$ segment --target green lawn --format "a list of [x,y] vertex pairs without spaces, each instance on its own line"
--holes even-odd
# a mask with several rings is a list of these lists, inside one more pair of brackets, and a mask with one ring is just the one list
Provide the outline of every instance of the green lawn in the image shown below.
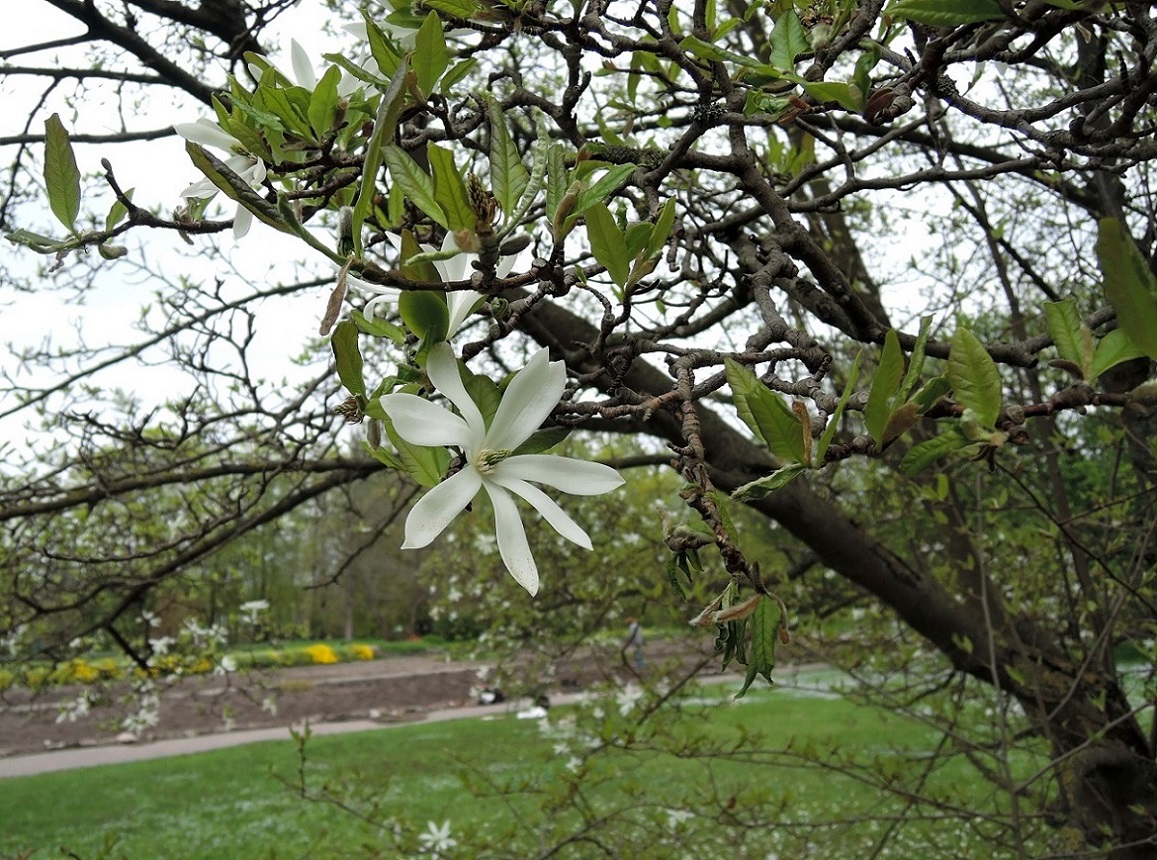
[[[658,733],[638,732],[636,750],[608,749],[587,760],[580,783],[571,769],[593,736],[621,740],[632,731],[614,699],[580,709],[561,709],[553,716],[564,725],[547,732],[535,721],[506,718],[421,724],[308,741],[307,788],[323,794],[333,789],[351,806],[372,816],[372,825],[329,804],[307,801],[281,780],[295,781],[298,763],[294,742],[269,742],[177,758],[0,780],[0,858],[59,858],[61,846],[89,860],[115,835],[117,844],[107,856],[161,860],[208,858],[418,856],[417,836],[432,822],[450,821],[461,846],[443,857],[520,856],[517,844],[547,845],[582,829],[582,822],[619,809],[610,838],[636,858],[682,856],[672,845],[685,845],[685,856],[699,856],[703,848],[766,857],[840,856],[806,849],[809,844],[867,853],[887,824],[864,819],[900,810],[895,799],[832,770],[793,767],[794,755],[832,754],[838,764],[853,752],[876,767],[909,779],[935,739],[924,727],[876,709],[784,689],[754,690],[738,703],[723,688],[708,687],[680,713],[657,721]],[[978,835],[954,822],[926,821],[909,828],[879,857],[929,857],[927,844],[950,843],[953,856],[998,857]],[[964,771],[954,762],[930,775],[928,785],[958,792]],[[506,784],[508,795],[476,797],[463,785],[463,771],[477,790],[485,779]],[[714,798],[713,815],[674,821],[672,811],[699,808],[707,797]],[[603,856],[589,843],[578,842],[564,857]],[[849,820],[835,828],[813,829],[814,824],[835,814]],[[748,763],[725,761],[718,753],[726,747]],[[977,784],[968,791],[983,804],[984,788]],[[578,729],[565,730],[569,715],[578,717]],[[684,743],[681,757],[663,752]],[[477,833],[474,848],[464,847],[471,831]],[[399,853],[394,837],[412,851]],[[384,832],[377,825],[395,819]]]

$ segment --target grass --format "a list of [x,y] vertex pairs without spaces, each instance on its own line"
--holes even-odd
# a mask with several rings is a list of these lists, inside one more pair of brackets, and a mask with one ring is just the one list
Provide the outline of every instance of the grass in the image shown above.
[[[388,841],[378,829],[327,804],[307,802],[283,782],[295,780],[299,761],[293,741],[255,744],[183,757],[0,780],[0,858],[57,858],[61,846],[86,859],[100,856],[107,839],[118,840],[108,856],[160,860],[215,858],[398,856],[383,848],[380,856],[359,852],[359,846],[381,846]],[[562,832],[579,824],[573,809],[562,802],[572,785],[558,736],[544,735],[535,720],[499,719],[410,725],[378,731],[312,739],[307,743],[307,787],[316,792],[352,784],[363,810],[377,803],[379,820],[402,814],[420,831],[430,821],[452,820],[456,835],[478,827],[505,841],[524,831]],[[782,757],[770,769],[726,763],[715,757],[685,760],[645,751],[611,750],[587,762],[584,804],[633,807],[642,820],[663,821],[667,810],[695,804],[707,788],[723,798],[738,798],[738,809],[780,804],[782,817],[811,822],[834,813],[853,817],[895,809],[879,792],[827,770],[787,767]],[[739,703],[709,687],[700,705],[692,705],[667,725],[671,737],[707,737],[714,743],[734,746],[756,759],[774,752],[852,750],[897,767],[932,744],[931,731],[883,711],[816,695],[793,695],[781,689],[753,691]],[[585,710],[581,720],[609,739],[625,730],[613,699]],[[472,797],[462,786],[463,761],[477,775],[519,787],[513,797]],[[617,838],[643,840],[636,857],[670,857],[634,824]],[[767,829],[733,829],[730,835],[741,840],[781,838]],[[844,840],[870,840],[874,834],[863,825],[835,834]],[[951,767],[933,779],[959,783]],[[764,734],[758,742],[744,734],[755,727]],[[998,856],[978,846],[976,856]],[[712,822],[708,836],[720,829]]]

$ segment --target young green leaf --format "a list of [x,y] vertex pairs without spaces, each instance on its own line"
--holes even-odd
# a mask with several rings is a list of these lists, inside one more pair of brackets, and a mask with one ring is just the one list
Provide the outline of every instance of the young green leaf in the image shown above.
[[744,502],[762,499],[767,497],[790,483],[799,475],[809,470],[809,466],[801,463],[793,463],[775,471],[770,475],[745,484],[733,491],[731,498],[738,502]]
[[427,155],[431,168],[435,197],[446,215],[449,229],[456,232],[462,230],[473,230],[477,222],[477,216],[469,202],[466,185],[455,164],[454,156],[451,151],[431,142],[427,147]]
[[795,63],[797,56],[811,49],[807,33],[794,9],[789,9],[776,20],[771,37],[771,49],[770,62],[772,66],[779,70],[791,72],[795,70]]
[[505,118],[496,100],[490,99],[488,106],[491,133],[490,144],[490,174],[492,191],[505,216],[510,217],[515,210],[519,200],[530,179],[529,172],[524,164],[507,127]]
[[604,204],[599,203],[590,207],[586,213],[585,220],[588,237],[592,252],[598,262],[606,268],[613,281],[621,287],[626,285],[630,266],[630,257],[625,237],[616,223],[614,218]]
[[872,383],[864,413],[865,423],[870,434],[878,447],[882,447],[882,440],[884,429],[893,410],[895,397],[899,391],[904,371],[904,360],[897,335],[894,329],[887,332],[879,366]]
[[1002,387],[997,366],[977,337],[965,328],[959,327],[952,339],[947,370],[947,375],[958,402],[964,407],[973,411],[978,421],[986,428],[993,428],[999,415],[1002,397]]
[[427,447],[415,445],[404,440],[396,432],[391,421],[387,419],[382,422],[387,434],[397,450],[403,467],[421,487],[431,488],[438,485],[450,464],[450,455],[443,447]]
[[434,92],[435,86],[449,65],[451,57],[445,40],[442,23],[435,11],[430,11],[416,34],[414,52],[410,62],[416,74],[418,87],[421,93],[428,96]]
[[824,462],[824,458],[834,436],[838,429],[843,413],[852,393],[859,374],[862,352],[857,354],[857,356],[849,373],[848,379],[835,411],[829,419],[826,427],[817,445],[815,453],[815,463],[817,467],[822,466]]
[[[128,209],[120,199],[116,199],[113,203],[106,217],[105,224],[105,230],[111,230],[125,218],[128,213]],[[124,197],[131,202],[135,189],[131,188],[124,192]]]
[[909,360],[907,372],[897,394],[897,401],[906,401],[919,381],[924,366],[926,344],[930,331],[932,320],[932,316],[926,316],[921,319],[920,329]]
[[912,447],[901,460],[900,468],[907,475],[914,476],[939,459],[974,445],[957,426],[953,425],[940,435]]
[[446,339],[449,327],[449,313],[444,294],[438,292],[425,290],[406,290],[401,293],[398,303],[399,312],[408,329],[428,344],[438,343]]
[[433,180],[404,149],[394,144],[383,147],[382,154],[394,182],[402,187],[408,200],[442,227],[448,227],[449,223],[445,213],[436,198]]
[[1119,222],[1112,218],[1103,218],[1099,223],[1099,231],[1096,249],[1103,275],[1105,295],[1116,311],[1118,325],[1143,352],[1151,358],[1157,359],[1157,282],[1138,248]]
[[363,373],[364,365],[358,342],[359,333],[356,324],[350,320],[343,320],[336,325],[331,340],[331,348],[335,357],[337,372],[342,383],[351,394],[364,397],[366,389]]
[[1091,364],[1088,377],[1090,381],[1096,379],[1109,369],[1121,363],[1146,356],[1144,352],[1135,344],[1123,330],[1117,329],[1110,332],[1098,342]]
[[1080,317],[1075,299],[1070,298],[1060,302],[1047,302],[1043,304],[1047,328],[1061,359],[1067,360],[1080,369],[1083,379],[1091,380],[1092,360],[1094,351],[1091,333]]
[[80,173],[77,166],[69,135],[58,114],[54,114],[45,121],[45,155],[43,173],[51,210],[60,222],[71,232],[75,232],[75,223],[80,207]]
[[748,656],[747,670],[743,684],[735,698],[742,698],[756,678],[761,675],[771,684],[771,673],[775,666],[775,653],[782,621],[781,611],[775,601],[761,595],[757,605],[747,619],[751,633],[750,650]]
[[392,142],[400,116],[404,99],[407,70],[403,67],[397,70],[383,95],[376,114],[374,129],[365,151],[361,182],[354,208],[352,230],[355,256],[363,256],[362,225],[374,208],[374,200],[377,194],[377,176],[382,160],[383,150],[386,144]]
[[997,0],[897,0],[885,9],[885,13],[896,20],[906,20],[938,27],[949,27],[992,20],[1000,20],[1006,17]]
[[335,66],[330,66],[317,84],[311,96],[308,111],[309,123],[318,141],[333,131],[338,109],[338,84],[341,79],[341,70]]
[[786,405],[781,397],[767,388],[749,369],[731,359],[725,359],[726,376],[733,393],[733,401],[740,418],[765,442],[772,454],[793,463],[807,464],[807,454],[803,434],[810,433],[810,427],[803,426],[798,415]]
[[185,148],[192,162],[212,183],[228,197],[243,206],[264,223],[280,231],[294,235],[298,234],[295,228],[283,218],[276,205],[270,202],[250,188],[246,181],[232,171],[229,167],[210,152],[192,141],[186,141]]

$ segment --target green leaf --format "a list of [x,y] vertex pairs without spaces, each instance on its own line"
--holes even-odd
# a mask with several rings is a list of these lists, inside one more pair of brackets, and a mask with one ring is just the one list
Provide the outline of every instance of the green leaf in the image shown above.
[[621,287],[626,285],[629,273],[630,257],[624,234],[619,229],[614,218],[604,204],[600,203],[589,208],[585,216],[586,228],[591,249],[597,261],[606,268],[613,281]]
[[463,21],[470,19],[481,11],[480,5],[474,0],[426,0],[423,5]]
[[892,329],[887,332],[879,366],[872,383],[864,413],[865,423],[870,434],[877,446],[882,448],[883,431],[894,408],[894,400],[899,391],[904,373],[904,360],[896,331]]
[[406,290],[401,293],[398,304],[399,313],[408,328],[426,343],[431,344],[445,340],[448,331],[449,313],[444,294],[433,291],[421,290]]
[[569,183],[569,179],[565,164],[565,155],[563,147],[558,144],[551,144],[548,153],[545,213],[549,218],[553,219],[561,201],[567,192]]
[[402,273],[405,277],[415,281],[430,283],[441,282],[441,276],[433,262],[429,261],[413,262],[413,258],[423,256],[423,250],[411,231],[407,229],[403,229],[400,236],[401,268]]
[[[113,203],[106,217],[105,224],[105,230],[111,230],[127,216],[128,212],[128,208],[122,203],[120,199],[116,199]],[[124,192],[124,197],[131,201],[135,189],[131,188]]]
[[469,57],[456,63],[443,77],[441,89],[443,93],[449,94],[453,87],[467,76],[474,68],[478,62],[477,58],[473,57]]
[[1145,353],[1133,342],[1125,332],[1119,328],[1108,333],[1097,345],[1091,364],[1088,379],[1092,381],[1111,368],[1121,363],[1138,358],[1144,357]]
[[926,316],[921,319],[920,329],[910,357],[908,369],[897,395],[897,400],[906,400],[919,380],[924,366],[926,344],[930,331],[932,320],[932,316]]
[[771,49],[770,62],[777,70],[794,71],[796,58],[801,54],[810,50],[810,44],[807,33],[794,9],[790,9],[777,19],[771,37]]
[[330,66],[319,81],[311,96],[308,112],[310,125],[319,141],[333,131],[338,111],[338,84],[342,78],[341,70],[335,66]]
[[415,37],[415,46],[411,64],[415,72],[419,89],[425,96],[433,93],[436,84],[448,67],[451,56],[446,44],[442,24],[437,14],[431,10],[426,17]]
[[1093,345],[1091,332],[1084,324],[1080,317],[1075,299],[1070,298],[1060,302],[1045,302],[1044,307],[1047,328],[1060,357],[1080,368],[1083,379],[1090,380],[1093,354]]
[[496,100],[491,99],[488,104],[491,134],[490,141],[490,175],[492,191],[504,215],[509,218],[515,210],[522,194],[529,182],[529,172],[524,164],[507,127],[505,119]]
[[916,404],[919,414],[923,415],[931,409],[953,389],[946,376],[936,376],[931,379],[913,396],[912,401]]
[[821,104],[834,101],[847,110],[856,113],[864,108],[864,94],[856,95],[848,84],[840,82],[809,82],[801,80],[800,84],[804,90]]
[[735,698],[742,698],[757,676],[762,675],[770,685],[772,682],[771,673],[775,665],[775,653],[782,617],[781,611],[776,603],[767,597],[763,597],[747,620],[751,633],[750,650],[748,656],[747,670],[744,683]]
[[1006,17],[997,0],[897,0],[885,9],[885,14],[896,20],[906,20],[938,27],[948,27],[992,20],[1000,20]]
[[810,428],[803,426],[798,415],[788,406],[780,396],[770,390],[747,368],[731,359],[725,359],[726,376],[733,393],[733,399],[739,416],[765,443],[773,454],[794,463],[807,463],[806,448],[802,434],[810,432]]
[[62,241],[30,231],[23,229],[19,229],[5,234],[5,238],[12,242],[29,248],[35,252],[43,254],[56,253],[74,246],[80,240],[74,239]]
[[561,426],[538,429],[514,451],[514,455],[533,454],[543,453],[555,447],[568,437],[573,428]]
[[947,375],[958,402],[964,407],[973,411],[978,421],[986,428],[994,428],[1000,411],[1002,392],[1001,382],[997,366],[977,337],[961,325],[952,338],[947,370]]
[[486,376],[471,373],[467,368],[459,364],[464,386],[472,399],[478,407],[483,417],[485,425],[489,426],[500,405],[502,395],[497,384],[493,380]]
[[247,183],[214,155],[192,141],[186,141],[186,150],[194,164],[214,185],[231,199],[241,204],[262,222],[282,232],[297,235],[296,229],[282,218],[277,206],[252,190]]
[[900,467],[907,475],[914,476],[936,461],[954,452],[974,446],[965,436],[957,425],[953,425],[942,434],[912,447],[901,460]]
[[408,442],[399,436],[393,426],[392,422],[387,419],[383,423],[386,433],[397,450],[403,467],[420,486],[431,488],[438,485],[450,465],[450,455],[444,448],[419,446]]
[[360,332],[376,337],[390,338],[397,346],[403,345],[406,336],[404,331],[396,325],[386,320],[377,318],[369,319],[359,310],[353,309],[349,316]]
[[732,500],[739,502],[746,502],[766,498],[792,481],[800,474],[809,470],[809,466],[801,463],[793,463],[775,471],[769,475],[743,485],[735,490],[731,495]]
[[1100,219],[1096,250],[1104,277],[1104,289],[1106,297],[1115,309],[1118,325],[1147,356],[1157,359],[1157,282],[1133,240],[1115,218]]
[[637,165],[630,163],[612,166],[603,176],[592,185],[577,194],[574,205],[566,219],[567,224],[572,223],[592,206],[596,204],[605,202],[628,178],[636,170]]
[[859,374],[862,352],[857,354],[841,397],[833,414],[829,419],[827,426],[819,441],[815,454],[815,463],[817,467],[822,466],[827,451],[834,436],[838,429],[843,413],[852,393]]
[[51,210],[60,222],[75,234],[75,222],[79,213],[81,193],[80,186],[80,173],[77,166],[69,135],[58,114],[54,114],[45,121],[45,155],[43,173]]
[[403,105],[407,70],[403,67],[397,71],[383,95],[376,114],[374,129],[366,148],[359,192],[355,203],[352,228],[355,256],[363,257],[362,226],[374,207],[374,199],[377,193],[377,175],[382,159],[382,152],[385,145],[393,140]]
[[366,389],[363,373],[364,364],[358,343],[359,333],[356,324],[350,320],[343,320],[336,325],[331,340],[331,348],[334,354],[339,378],[347,390],[355,396],[365,397]]
[[455,164],[454,156],[449,150],[431,142],[427,147],[427,156],[431,167],[435,198],[445,213],[450,231],[473,230],[477,222],[477,216],[469,203],[466,185]]
[[644,253],[645,258],[655,258],[661,254],[669,238],[674,222],[676,213],[675,198],[669,198],[656,220]]
[[448,218],[436,198],[433,180],[404,149],[393,144],[383,147],[383,157],[388,167],[393,181],[402,187],[408,200],[442,227],[448,227]]
[[384,33],[374,20],[367,8],[362,11],[367,31],[367,39],[373,57],[383,77],[391,79],[395,77],[400,67],[404,69],[401,56],[393,49]]

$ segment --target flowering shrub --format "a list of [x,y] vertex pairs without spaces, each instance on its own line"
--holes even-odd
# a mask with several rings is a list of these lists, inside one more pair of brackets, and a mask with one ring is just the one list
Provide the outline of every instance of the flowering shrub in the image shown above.
[[340,660],[332,647],[323,643],[319,643],[308,647],[305,651],[310,657],[312,662],[318,664],[329,664],[336,663]]
[[355,660],[371,660],[375,659],[377,655],[373,647],[365,644],[354,644],[349,648]]

